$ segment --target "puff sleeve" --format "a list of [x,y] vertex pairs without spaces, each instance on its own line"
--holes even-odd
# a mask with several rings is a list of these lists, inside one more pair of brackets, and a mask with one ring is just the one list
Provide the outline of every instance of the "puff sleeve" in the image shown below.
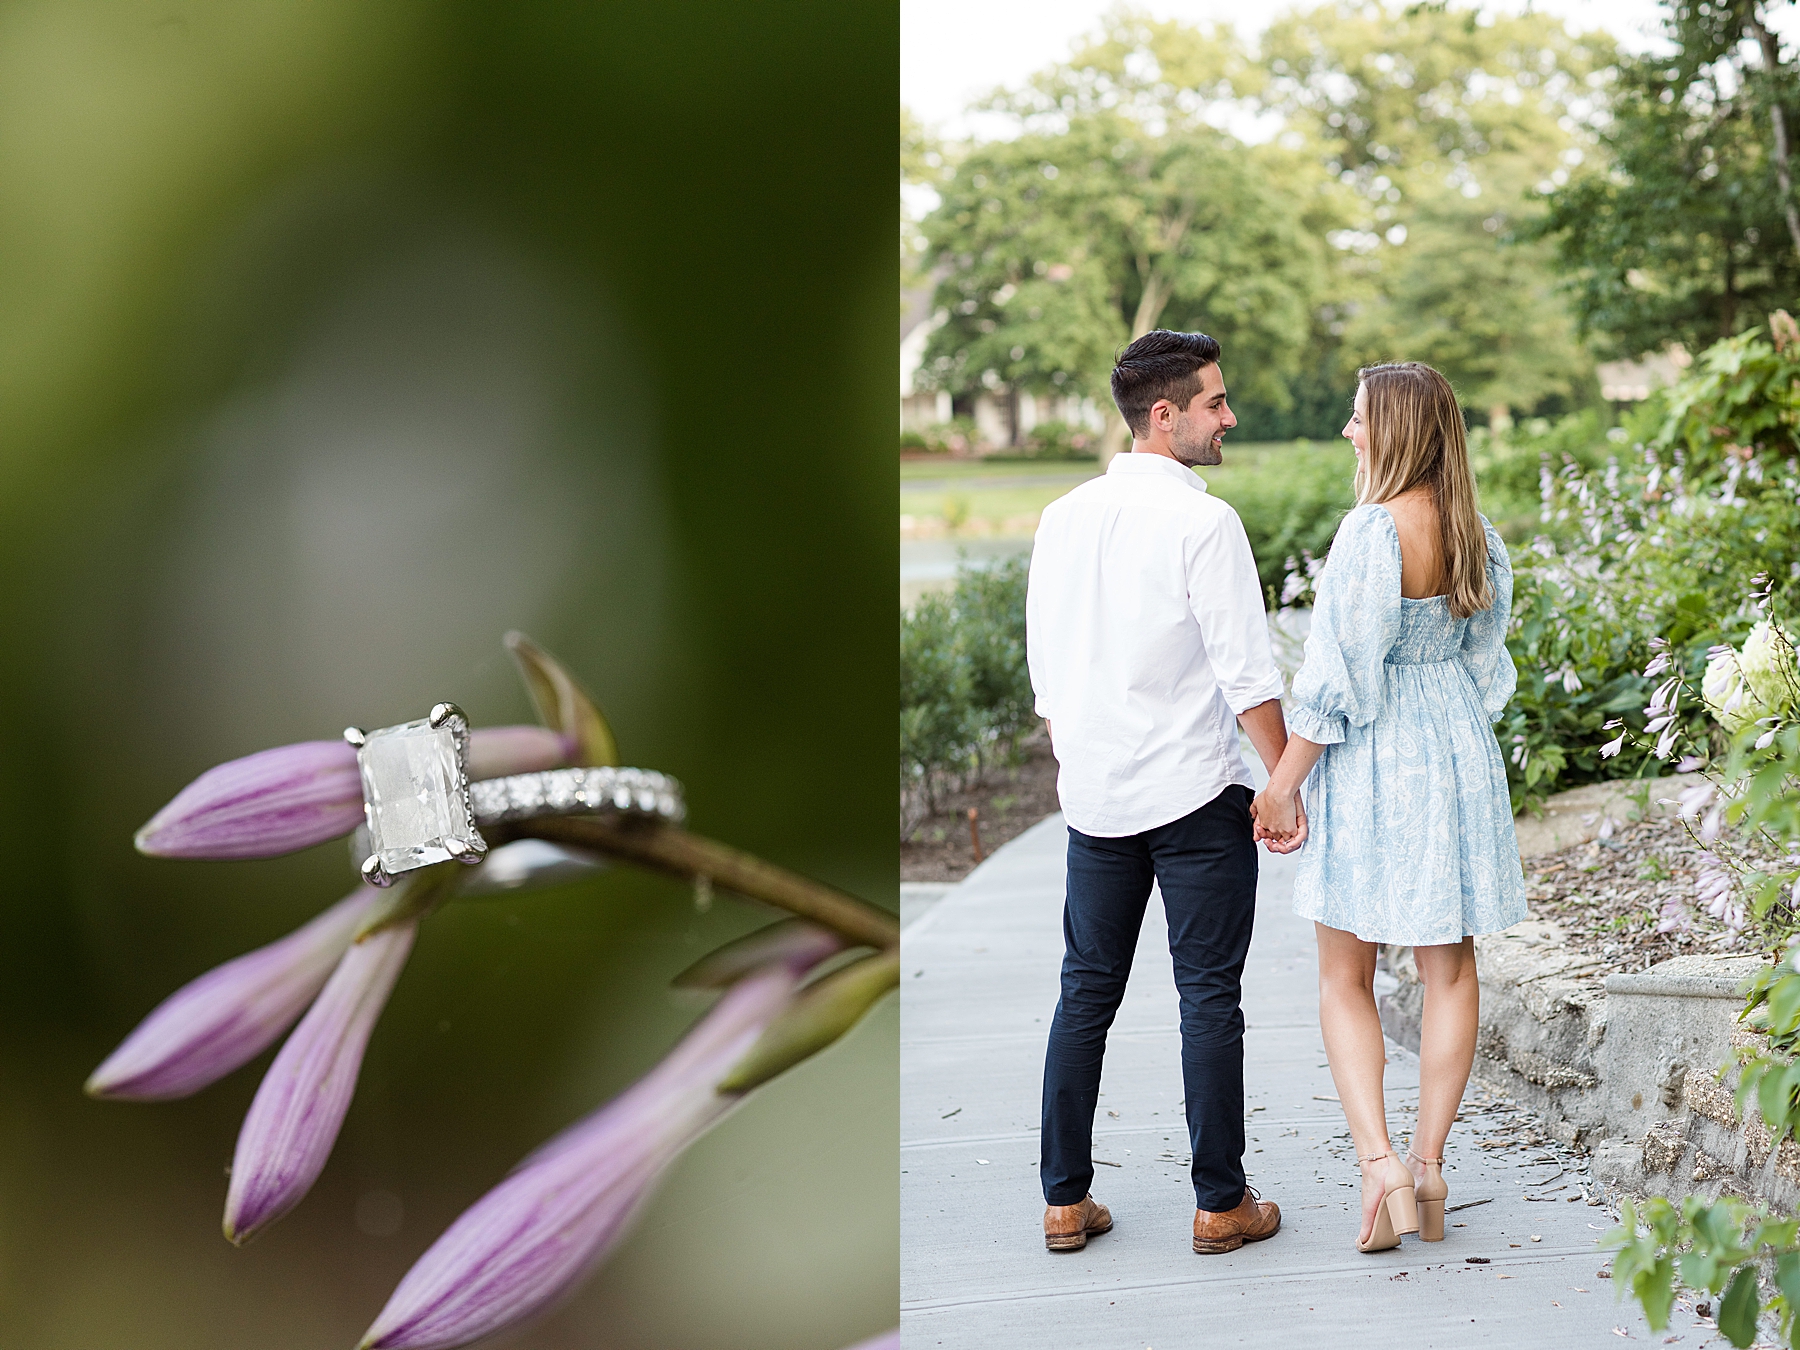
[[1513,580],[1508,551],[1493,525],[1482,517],[1487,545],[1487,578],[1494,598],[1490,608],[1470,616],[1459,657],[1475,686],[1490,721],[1498,721],[1516,689],[1517,672],[1506,642],[1512,600]]
[[1398,536],[1392,518],[1382,506],[1370,504],[1354,509],[1341,523],[1316,588],[1316,598],[1302,666],[1294,677],[1287,719],[1289,731],[1315,743],[1327,745],[1343,742],[1349,726],[1366,727],[1382,709],[1385,691],[1385,659],[1398,638],[1401,612],[1400,555]]

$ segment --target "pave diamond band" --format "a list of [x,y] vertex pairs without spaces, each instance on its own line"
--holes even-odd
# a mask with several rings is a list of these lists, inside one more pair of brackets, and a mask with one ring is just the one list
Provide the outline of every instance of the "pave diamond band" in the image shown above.
[[470,805],[476,824],[486,826],[545,816],[602,812],[628,813],[649,816],[676,823],[684,818],[685,810],[681,783],[666,774],[634,768],[594,767],[551,770],[472,782],[468,785]]

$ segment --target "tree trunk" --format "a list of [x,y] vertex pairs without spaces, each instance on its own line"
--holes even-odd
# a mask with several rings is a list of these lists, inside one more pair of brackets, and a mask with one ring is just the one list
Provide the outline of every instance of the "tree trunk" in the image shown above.
[[[1170,297],[1170,288],[1166,280],[1147,257],[1140,256],[1138,263],[1140,274],[1144,276],[1144,289],[1134,315],[1130,341],[1134,341],[1155,329]],[[1108,424],[1101,437],[1098,453],[1100,469],[1104,472],[1113,456],[1124,451],[1130,442],[1130,430],[1114,410],[1115,416],[1108,419]]]
[[1787,226],[1796,254],[1800,257],[1800,209],[1796,206],[1790,169],[1790,148],[1784,110],[1779,101],[1779,75],[1781,70],[1777,37],[1764,25],[1756,9],[1752,8],[1746,24],[1760,47],[1769,88],[1770,108],[1774,145],[1773,159]]

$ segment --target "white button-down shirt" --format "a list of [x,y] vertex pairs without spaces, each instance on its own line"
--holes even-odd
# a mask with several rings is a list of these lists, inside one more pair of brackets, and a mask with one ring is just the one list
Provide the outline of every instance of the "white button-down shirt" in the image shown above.
[[1059,770],[1058,791],[1066,820],[1081,833],[1104,837],[1135,835],[1180,818],[1211,801],[1229,784],[1255,785],[1239,748],[1235,715],[1283,694],[1282,681],[1273,661],[1258,574],[1243,526],[1230,506],[1209,494],[1202,479],[1176,461],[1150,452],[1116,454],[1104,475],[1082,485],[1044,510],[1031,557],[1027,609],[1028,659],[1038,714],[1050,720]]

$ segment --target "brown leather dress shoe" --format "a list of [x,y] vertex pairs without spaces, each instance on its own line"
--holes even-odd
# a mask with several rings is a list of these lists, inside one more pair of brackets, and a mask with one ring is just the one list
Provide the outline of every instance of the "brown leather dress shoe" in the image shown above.
[[1262,1201],[1254,1189],[1247,1186],[1243,1199],[1235,1209],[1225,1212],[1196,1211],[1193,1229],[1193,1251],[1200,1254],[1219,1254],[1236,1250],[1247,1241],[1258,1241],[1272,1236],[1280,1227],[1280,1213],[1276,1203]]
[[1078,1204],[1046,1207],[1044,1219],[1045,1244],[1050,1251],[1074,1251],[1084,1248],[1089,1235],[1108,1232],[1112,1226],[1112,1217],[1109,1210],[1088,1195]]

